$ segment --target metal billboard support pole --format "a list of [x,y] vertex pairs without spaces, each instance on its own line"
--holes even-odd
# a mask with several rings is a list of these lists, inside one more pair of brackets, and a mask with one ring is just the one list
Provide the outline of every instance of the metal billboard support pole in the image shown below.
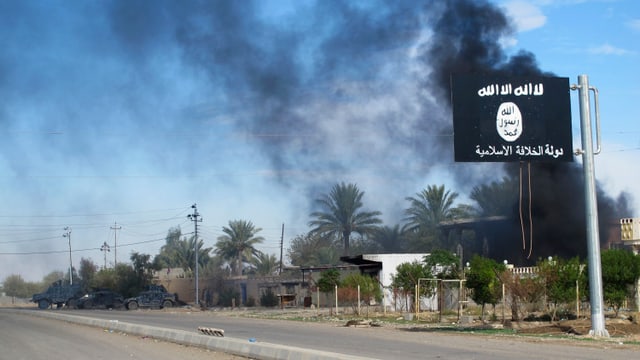
[[[576,155],[582,155],[585,184],[585,205],[587,232],[588,265],[590,292],[592,328],[589,335],[600,337],[610,337],[605,327],[603,300],[603,292],[599,236],[594,161],[594,155],[600,153],[600,126],[598,96],[597,88],[589,88],[588,75],[578,75],[578,85],[572,85],[570,89],[579,91],[579,99],[581,126],[581,138],[583,149],[576,150]],[[591,125],[591,117],[589,91],[594,91],[596,122],[596,134],[597,150],[593,152],[593,133]]]

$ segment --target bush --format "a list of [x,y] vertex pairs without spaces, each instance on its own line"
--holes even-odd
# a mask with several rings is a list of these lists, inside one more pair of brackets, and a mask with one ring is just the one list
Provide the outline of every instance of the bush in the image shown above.
[[279,299],[278,301],[278,296],[273,292],[271,288],[269,288],[264,292],[263,292],[260,298],[260,302],[261,306],[268,307],[274,307],[278,305]]
[[240,297],[238,291],[231,287],[227,287],[222,290],[219,295],[219,306],[230,307],[234,305],[234,298],[235,300],[235,306],[240,306]]

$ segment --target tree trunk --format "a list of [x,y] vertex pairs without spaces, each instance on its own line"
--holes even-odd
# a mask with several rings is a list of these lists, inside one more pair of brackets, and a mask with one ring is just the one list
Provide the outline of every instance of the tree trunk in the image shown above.
[[344,256],[350,256],[350,233],[348,232],[343,232],[344,250]]

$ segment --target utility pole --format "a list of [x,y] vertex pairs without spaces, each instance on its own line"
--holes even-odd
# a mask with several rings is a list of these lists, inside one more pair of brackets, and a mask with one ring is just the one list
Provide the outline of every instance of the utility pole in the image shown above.
[[62,236],[68,238],[69,250],[69,277],[70,285],[73,285],[72,265],[71,245],[71,230],[68,226],[63,229],[66,231]]
[[104,265],[103,269],[106,269],[107,265],[106,260],[106,253],[110,251],[110,249],[109,245],[105,241],[101,247],[100,250],[104,252]]
[[123,228],[121,226],[117,226],[117,224],[118,223],[114,222],[114,226],[110,227],[110,229],[114,230],[114,269],[117,265],[117,230],[119,230]]
[[283,265],[282,266],[283,256],[283,247],[284,229],[284,222],[282,225],[281,237],[280,250],[280,258],[279,271],[279,275],[283,274],[282,273],[282,269]]
[[187,216],[190,220],[194,222],[195,232],[194,231],[195,261],[195,305],[198,306],[199,304],[199,279],[198,272],[199,264],[198,255],[199,249],[198,242],[199,244],[198,237],[198,222],[202,222],[200,215],[197,210],[196,204],[194,204],[191,206],[194,212]]

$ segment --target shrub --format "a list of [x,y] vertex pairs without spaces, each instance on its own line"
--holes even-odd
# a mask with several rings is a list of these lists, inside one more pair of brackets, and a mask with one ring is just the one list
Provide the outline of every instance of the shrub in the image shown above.
[[263,292],[260,298],[260,302],[261,306],[268,307],[274,307],[278,305],[279,299],[278,301],[278,296],[273,292],[271,288],[268,288],[267,290]]
[[[230,307],[234,305],[236,306],[240,305],[240,297],[238,292],[235,288],[227,287],[220,292],[219,297],[219,305],[226,307]],[[235,304],[233,303],[235,298]]]

